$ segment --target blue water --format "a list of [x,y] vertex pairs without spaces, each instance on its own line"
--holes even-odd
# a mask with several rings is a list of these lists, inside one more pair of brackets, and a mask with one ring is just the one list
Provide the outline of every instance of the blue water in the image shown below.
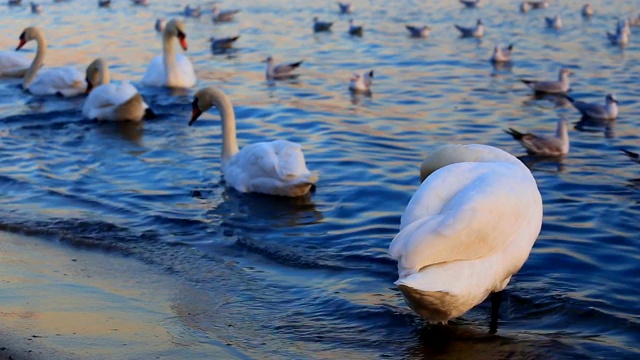
[[[639,151],[638,133],[640,54],[635,33],[625,50],[608,45],[605,32],[613,29],[618,16],[637,15],[636,1],[591,0],[597,16],[583,21],[578,2],[554,1],[549,9],[520,15],[517,1],[495,0],[476,10],[463,10],[456,1],[357,1],[354,17],[366,26],[362,39],[346,35],[348,16],[339,15],[333,2],[239,0],[220,5],[243,9],[234,23],[213,26],[208,14],[199,19],[186,19],[190,56],[202,86],[215,84],[229,94],[236,109],[240,145],[279,137],[302,143],[309,168],[321,172],[316,191],[304,198],[285,199],[235,193],[221,184],[219,115],[212,110],[193,127],[187,127],[193,90],[173,91],[138,87],[159,117],[140,124],[105,124],[83,119],[80,110],[83,99],[35,98],[19,91],[19,80],[0,80],[0,230],[23,232],[139,258],[205,293],[189,310],[197,320],[179,325],[204,342],[222,339],[248,358],[408,358],[635,358],[640,356],[640,253],[638,240],[640,195],[633,179],[640,177],[640,167],[621,154],[619,147]],[[501,130],[507,127],[551,133],[559,117],[570,120],[571,154],[559,160],[523,159],[531,168],[544,199],[544,225],[529,260],[507,287],[497,335],[488,335],[490,306],[485,302],[445,328],[430,328],[407,308],[395,286],[396,264],[385,254],[407,202],[419,184],[418,169],[423,154],[446,143],[483,143],[523,156],[523,149]],[[94,1],[47,2],[41,15],[31,15],[26,7],[0,7],[0,49],[13,50],[24,26],[42,26],[50,45],[46,65],[74,64],[81,70],[99,55],[111,63],[112,78],[139,82],[150,60],[161,51],[160,37],[152,30],[156,17],[179,16],[184,2],[152,0],[149,7],[132,7],[125,1],[115,2],[111,9],[98,9]],[[582,127],[575,109],[533,98],[518,78],[555,78],[561,65],[573,69],[572,95],[582,100],[601,101],[607,92],[615,92],[621,103],[621,115],[615,123]],[[263,59],[272,53],[278,62],[304,60],[298,81],[266,84]],[[352,97],[346,89],[352,72],[375,69],[373,96]],[[494,44],[515,43],[513,67],[496,69],[487,62]],[[212,55],[206,41],[210,36],[242,35],[232,55]],[[470,25],[481,16],[488,28],[484,40],[459,39],[451,23]],[[429,39],[410,39],[403,24],[429,24],[434,30]],[[333,33],[313,35],[310,22],[314,15],[336,22]],[[545,30],[543,17],[561,13],[565,26],[559,31]],[[28,44],[25,52],[35,53],[35,44]]]

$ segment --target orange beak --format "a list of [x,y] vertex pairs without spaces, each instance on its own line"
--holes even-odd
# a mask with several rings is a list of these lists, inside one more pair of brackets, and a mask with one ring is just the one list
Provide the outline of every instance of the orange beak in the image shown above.
[[188,125],[191,126],[193,125],[202,113],[197,107],[194,107],[192,111],[192,115],[191,120],[190,120]]
[[187,51],[188,47],[188,45],[186,39],[187,38],[181,37],[183,38],[179,38],[179,40],[180,44],[184,51]]
[[26,40],[24,39],[20,39],[19,45],[17,46],[16,51],[21,49],[26,43]]

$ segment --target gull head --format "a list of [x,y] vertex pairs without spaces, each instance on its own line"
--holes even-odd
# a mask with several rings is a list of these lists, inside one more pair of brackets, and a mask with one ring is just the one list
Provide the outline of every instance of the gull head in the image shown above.
[[273,59],[271,55],[269,56],[265,59],[260,62],[267,63],[268,63],[268,64],[273,62]]
[[619,103],[615,95],[611,93],[606,96],[606,103],[609,104],[613,103],[617,104]]
[[479,25],[483,25],[483,23],[481,19],[478,19],[477,22],[478,27]]

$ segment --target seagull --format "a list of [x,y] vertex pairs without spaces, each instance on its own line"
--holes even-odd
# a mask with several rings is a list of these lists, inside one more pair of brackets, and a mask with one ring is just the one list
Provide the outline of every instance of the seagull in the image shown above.
[[370,92],[370,89],[372,84],[372,80],[374,76],[374,70],[369,70],[371,71],[367,71],[362,75],[358,73],[354,73],[352,78],[350,79],[349,90],[353,92],[364,93]]
[[348,31],[350,35],[358,36],[362,36],[363,34],[363,26],[361,25],[356,25],[353,19],[350,19],[349,22],[349,29]]
[[617,25],[616,32],[619,33],[623,33],[629,36],[631,35],[630,26],[630,20],[619,20]]
[[521,79],[521,81],[529,87],[537,92],[542,93],[555,94],[566,93],[569,89],[570,85],[568,76],[574,73],[566,68],[561,68],[558,77],[558,81],[543,81],[529,80]]
[[478,19],[475,27],[465,28],[467,27],[462,27],[458,25],[454,25],[460,32],[462,37],[472,37],[481,38],[484,34],[484,27],[483,23],[481,19]]
[[480,0],[459,0],[461,4],[462,4],[467,8],[475,8],[479,7]]
[[560,15],[556,15],[555,17],[545,17],[546,26],[549,28],[557,29],[561,29],[563,25]]
[[569,152],[569,147],[568,124],[566,119],[559,119],[554,136],[543,136],[530,133],[522,133],[512,128],[504,131],[520,143],[527,151],[529,155],[555,156],[564,155]]
[[580,113],[585,117],[598,120],[612,120],[617,118],[618,112],[618,101],[613,93],[606,95],[604,104],[598,103],[588,103],[574,100],[571,96],[565,95],[565,96]]
[[616,31],[618,32],[614,33],[607,32],[607,36],[609,41],[614,45],[624,46],[628,44],[629,39],[629,35],[624,31]]
[[633,161],[637,163],[640,163],[640,154],[624,149],[619,149]]
[[266,75],[267,80],[289,79],[299,76],[299,74],[293,74],[294,71],[301,65],[303,61],[298,62],[275,65],[272,56],[270,56],[261,62],[265,62],[267,64]]
[[528,1],[523,1],[520,6],[520,11],[523,13],[527,13],[530,9],[531,11],[531,6]]
[[493,53],[490,59],[492,63],[499,63],[510,62],[511,60],[511,56],[513,48],[513,44],[511,44],[506,48],[500,48],[497,44],[494,48]]
[[106,7],[110,7],[111,3],[111,0],[98,0],[98,6],[106,8]]
[[145,6],[148,5],[148,0],[132,0],[130,1],[134,4],[133,5]]
[[155,26],[155,30],[160,33],[161,33],[164,31],[167,22],[165,18],[160,18],[156,20]]
[[196,18],[201,16],[201,6],[193,7],[189,6],[191,5],[186,5],[184,9],[184,16],[187,17],[194,17]]
[[8,5],[11,6],[16,6],[21,4],[21,0],[8,0]]
[[351,3],[347,3],[337,2],[338,5],[340,10],[340,13],[345,14],[352,14],[355,9],[354,5]]
[[30,3],[31,7],[31,12],[34,13],[41,13],[42,9],[42,8],[41,4],[36,3],[32,2]]
[[223,11],[220,10],[217,4],[216,3],[213,7],[213,21],[214,23],[221,22],[230,22],[234,20],[234,16],[241,11],[238,9],[229,10]]
[[590,4],[588,3],[584,5],[583,6],[581,12],[582,16],[585,17],[591,17],[593,14],[594,13],[592,8]]
[[331,22],[324,22],[319,20],[317,16],[313,18],[314,26],[313,28],[315,33],[316,32],[331,31],[331,26],[334,24]]
[[432,29],[428,26],[417,27],[408,25],[405,25],[405,28],[410,32],[410,36],[412,37],[421,38],[425,38],[429,36]]
[[209,39],[212,51],[218,51],[232,48],[234,42],[238,40],[240,36],[233,36],[235,37],[216,38],[212,37]]
[[545,9],[549,7],[549,3],[547,0],[543,0],[541,1],[527,1],[527,2],[533,10],[534,9]]

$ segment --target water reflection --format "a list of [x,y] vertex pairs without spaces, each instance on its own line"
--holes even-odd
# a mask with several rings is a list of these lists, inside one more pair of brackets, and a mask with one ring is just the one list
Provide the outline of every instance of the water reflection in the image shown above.
[[587,117],[583,117],[575,124],[574,128],[579,131],[586,132],[603,132],[605,137],[609,139],[615,138],[616,134],[615,129],[616,120],[610,120],[596,119]]
[[[545,172],[558,174],[565,171],[565,164],[566,156],[562,155],[558,156],[527,155],[526,155],[518,157],[528,168],[532,170]],[[550,166],[556,170],[550,170],[546,168]]]
[[140,146],[144,128],[143,122],[120,121],[112,122],[98,122],[96,121],[98,132],[104,136],[114,138],[120,138]]

